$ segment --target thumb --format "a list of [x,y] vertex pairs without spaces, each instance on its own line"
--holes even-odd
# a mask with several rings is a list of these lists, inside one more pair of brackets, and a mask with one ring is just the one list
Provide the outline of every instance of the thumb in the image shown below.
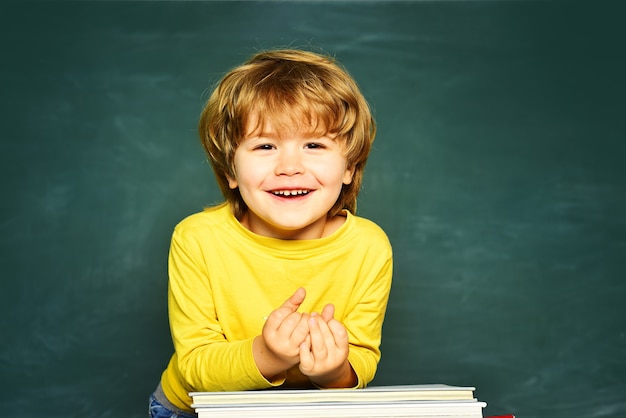
[[298,288],[283,304],[280,308],[286,308],[293,312],[297,310],[303,302],[306,296],[306,292],[304,288]]

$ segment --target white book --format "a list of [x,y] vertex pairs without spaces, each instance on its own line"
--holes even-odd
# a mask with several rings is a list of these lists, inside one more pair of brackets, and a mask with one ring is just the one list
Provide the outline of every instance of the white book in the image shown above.
[[423,401],[430,400],[434,401],[445,400],[473,400],[475,387],[452,386],[443,384],[425,384],[423,385],[384,386],[373,386],[362,389],[331,389],[319,390],[315,389],[283,390],[279,389],[250,391],[218,392],[193,392],[189,394],[193,399],[193,408],[211,405],[236,404],[263,404],[267,403],[276,404],[284,403],[323,402],[355,402],[359,401],[376,402]]
[[264,404],[220,405],[212,407],[196,407],[198,418],[265,417],[279,418],[283,417],[300,418],[343,418],[347,417],[358,418],[403,417],[426,418],[483,418],[482,411],[486,403],[475,400],[464,400],[460,401],[415,401],[393,402],[376,402],[372,403],[362,402],[329,403],[277,404]]

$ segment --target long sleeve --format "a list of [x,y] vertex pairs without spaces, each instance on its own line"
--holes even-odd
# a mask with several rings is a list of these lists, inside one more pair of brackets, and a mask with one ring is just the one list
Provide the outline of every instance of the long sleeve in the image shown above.
[[373,379],[381,353],[379,348],[392,275],[392,256],[391,247],[384,232],[372,222],[348,214],[344,225],[333,235],[316,240],[286,241],[255,235],[238,223],[227,206],[220,206],[189,217],[177,225],[172,237],[169,258],[169,280],[168,301],[171,332],[175,351],[161,379],[164,392],[170,401],[182,409],[190,409],[191,399],[187,394],[192,391],[225,391],[261,389],[284,384],[295,387],[312,383],[295,368],[287,373],[286,381],[268,382],[256,367],[252,351],[252,340],[261,333],[266,317],[278,307],[299,287],[305,287],[307,294],[300,308],[301,312],[320,312],[327,303],[335,304],[335,316],[348,330],[350,349],[349,360],[358,378],[358,387],[364,387]]
[[188,386],[187,390],[228,391],[266,388],[272,386],[259,372],[254,362],[252,354],[252,336],[243,340],[231,341],[227,340],[217,315],[214,298],[204,256],[197,243],[181,236],[181,231],[177,230],[173,235],[169,258],[169,279],[168,301],[171,332],[176,353],[178,370]]
[[388,300],[392,276],[392,256],[388,252],[388,258],[378,259],[380,268],[375,275],[375,279],[366,287],[352,297],[358,300],[356,306],[347,313],[343,322],[349,333],[350,346],[349,361],[355,371],[358,379],[357,388],[363,388],[374,378],[381,355],[380,348],[382,333],[382,328]]

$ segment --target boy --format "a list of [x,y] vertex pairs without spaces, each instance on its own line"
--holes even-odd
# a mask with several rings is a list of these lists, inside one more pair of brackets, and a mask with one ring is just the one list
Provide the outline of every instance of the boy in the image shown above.
[[151,400],[151,417],[194,417],[188,392],[250,390],[272,388],[362,388],[373,379],[380,356],[381,331],[391,283],[392,251],[386,235],[376,224],[354,215],[364,167],[375,135],[375,125],[368,105],[352,78],[331,58],[301,50],[278,50],[259,53],[227,74],[216,87],[200,116],[199,133],[226,202],[184,219],[174,230],[169,257],[169,318],[175,351]]

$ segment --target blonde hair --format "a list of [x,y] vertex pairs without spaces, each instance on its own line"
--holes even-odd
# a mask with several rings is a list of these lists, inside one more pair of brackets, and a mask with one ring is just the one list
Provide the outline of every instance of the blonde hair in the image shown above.
[[348,168],[355,168],[352,182],[344,186],[335,204],[328,213],[332,217],[344,208],[355,213],[357,196],[360,190],[364,169],[376,131],[376,126],[367,102],[355,82],[345,69],[331,57],[303,50],[286,49],[265,51],[255,54],[246,62],[227,73],[218,84],[202,111],[198,127],[201,141],[210,161],[220,188],[225,198],[231,205],[236,216],[240,219],[247,209],[238,189],[230,189],[227,177],[235,178],[234,155],[237,148],[247,134],[248,123],[255,116],[258,130],[267,121],[278,125],[287,123],[304,124],[313,131],[336,135],[336,140],[343,144]]

